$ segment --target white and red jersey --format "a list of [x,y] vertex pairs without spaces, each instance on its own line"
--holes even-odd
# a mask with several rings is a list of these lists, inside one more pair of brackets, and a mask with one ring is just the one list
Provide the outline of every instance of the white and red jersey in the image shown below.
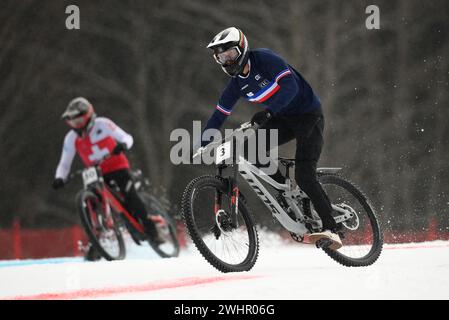
[[[92,127],[86,135],[82,137],[78,136],[74,130],[68,132],[64,140],[63,150],[59,164],[56,171],[56,178],[66,179],[69,175],[72,163],[77,152],[86,167],[94,165],[106,156],[111,153],[117,144],[117,142],[126,144],[128,149],[132,147],[133,143],[133,138],[110,120],[102,117],[94,118],[94,123]],[[128,169],[130,166],[127,158],[123,153],[112,156],[101,163],[100,166],[104,174],[123,169]]]

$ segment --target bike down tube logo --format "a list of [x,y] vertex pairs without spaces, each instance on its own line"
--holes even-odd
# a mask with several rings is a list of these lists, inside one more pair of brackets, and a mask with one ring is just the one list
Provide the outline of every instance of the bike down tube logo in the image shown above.
[[252,179],[246,171],[241,170],[240,173],[245,179],[253,189],[258,196],[269,208],[273,214],[279,215],[280,213],[275,206],[264,193],[259,187],[256,182]]
[[[212,165],[217,164],[216,158],[217,149],[221,150],[224,165],[233,165],[233,159],[240,159],[240,154],[250,163],[257,164],[264,167],[264,172],[269,175],[275,174],[278,168],[276,159],[278,155],[278,129],[260,129],[256,131],[252,129],[243,130],[242,128],[232,129],[224,129],[224,136],[220,130],[213,129],[209,129],[202,132],[202,126],[200,121],[193,121],[193,125],[191,133],[186,129],[178,128],[172,131],[170,135],[170,141],[176,143],[171,147],[170,154],[170,160],[174,165],[187,164],[199,164]],[[201,155],[192,159],[192,150],[198,150],[202,141],[211,141]],[[224,137],[227,142],[236,141],[236,145],[231,145],[230,150],[230,154],[222,148]],[[243,141],[246,141],[244,145]],[[236,154],[233,154],[234,150]]]

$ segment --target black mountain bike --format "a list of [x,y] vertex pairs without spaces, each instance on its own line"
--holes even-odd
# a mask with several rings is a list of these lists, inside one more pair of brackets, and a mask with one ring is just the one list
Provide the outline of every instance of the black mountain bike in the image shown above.
[[[204,176],[193,179],[185,189],[182,199],[182,212],[186,227],[193,242],[205,259],[217,269],[223,272],[234,272],[249,271],[254,265],[257,259],[259,247],[257,231],[251,212],[237,182],[238,173],[265,204],[272,214],[297,242],[304,242],[309,234],[322,230],[322,223],[309,198],[301,189],[293,185],[289,171],[295,164],[294,159],[279,158],[279,163],[286,168],[286,184],[279,184],[241,156],[237,159],[235,148],[239,134],[249,129],[258,129],[246,123],[222,141],[199,149],[194,158],[215,148],[216,164],[216,176]],[[339,174],[340,168],[319,168],[317,172],[319,180],[331,200],[343,247],[334,251],[329,248],[329,243],[325,241],[317,243],[330,257],[344,266],[353,267],[369,266],[377,260],[382,250],[383,239],[373,206],[369,202],[366,196],[353,184]],[[269,192],[260,180],[273,187],[274,192]],[[223,171],[228,168],[232,169],[232,173],[226,176]],[[229,157],[233,157],[230,165],[224,163]]]

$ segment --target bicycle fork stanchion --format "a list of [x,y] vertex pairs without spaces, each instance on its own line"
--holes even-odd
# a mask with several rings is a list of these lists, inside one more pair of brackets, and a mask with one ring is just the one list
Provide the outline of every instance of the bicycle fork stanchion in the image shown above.
[[[216,189],[215,192],[215,198],[214,211],[215,215],[218,215],[220,210],[221,210],[222,204],[222,194],[220,190]],[[222,176],[223,168],[222,166],[218,166],[217,169],[217,176],[221,177]]]
[[104,188],[101,192],[101,196],[103,200],[104,208],[103,212],[105,213],[106,227],[110,229],[112,229],[114,226],[114,222],[112,216],[111,205],[106,194],[106,190]]
[[238,214],[239,191],[237,180],[238,171],[237,156],[237,140],[235,135],[232,140],[232,160],[233,172],[233,176],[230,180],[229,185],[231,193],[231,220],[233,228],[237,228]]
[[94,212],[91,201],[86,201],[86,206],[89,217],[90,218],[92,227],[97,228],[100,226],[98,218],[96,212]]

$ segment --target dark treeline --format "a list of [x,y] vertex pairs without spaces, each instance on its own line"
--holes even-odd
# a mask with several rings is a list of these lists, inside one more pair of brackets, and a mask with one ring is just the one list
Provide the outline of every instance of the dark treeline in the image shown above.
[[[148,175],[161,194],[165,191],[173,203],[177,203],[185,186],[192,177],[209,171],[203,167],[173,166],[170,161],[170,132],[176,128],[192,129],[192,120],[207,120],[227,80],[205,47],[214,34],[227,27],[235,25],[243,29],[252,47],[267,47],[279,53],[304,74],[321,98],[327,122],[325,147],[320,164],[324,166],[343,166],[348,177],[363,188],[376,205],[383,224],[395,230],[415,230],[427,227],[430,218],[436,218],[442,228],[448,227],[449,143],[449,122],[446,118],[449,99],[449,70],[448,51],[449,1],[380,0],[376,2],[381,11],[381,30],[367,30],[365,25],[367,1],[286,0],[277,2],[267,1],[65,1],[2,1],[0,12],[0,203],[0,227],[8,227],[16,217],[27,227],[60,226],[78,223],[74,202],[75,193],[82,186],[78,180],[57,193],[50,188],[67,128],[60,117],[69,100],[77,96],[85,96],[93,102],[97,113],[111,118],[135,137],[135,145],[130,156],[133,163]],[[225,127],[233,127],[248,119],[260,107],[241,101]],[[78,5],[81,13],[81,29],[68,31],[65,26],[65,8],[72,3]],[[271,226],[269,214],[256,199],[252,199],[256,214]],[[293,155],[293,143],[281,149],[282,155]],[[77,159],[73,168],[81,166]]]

